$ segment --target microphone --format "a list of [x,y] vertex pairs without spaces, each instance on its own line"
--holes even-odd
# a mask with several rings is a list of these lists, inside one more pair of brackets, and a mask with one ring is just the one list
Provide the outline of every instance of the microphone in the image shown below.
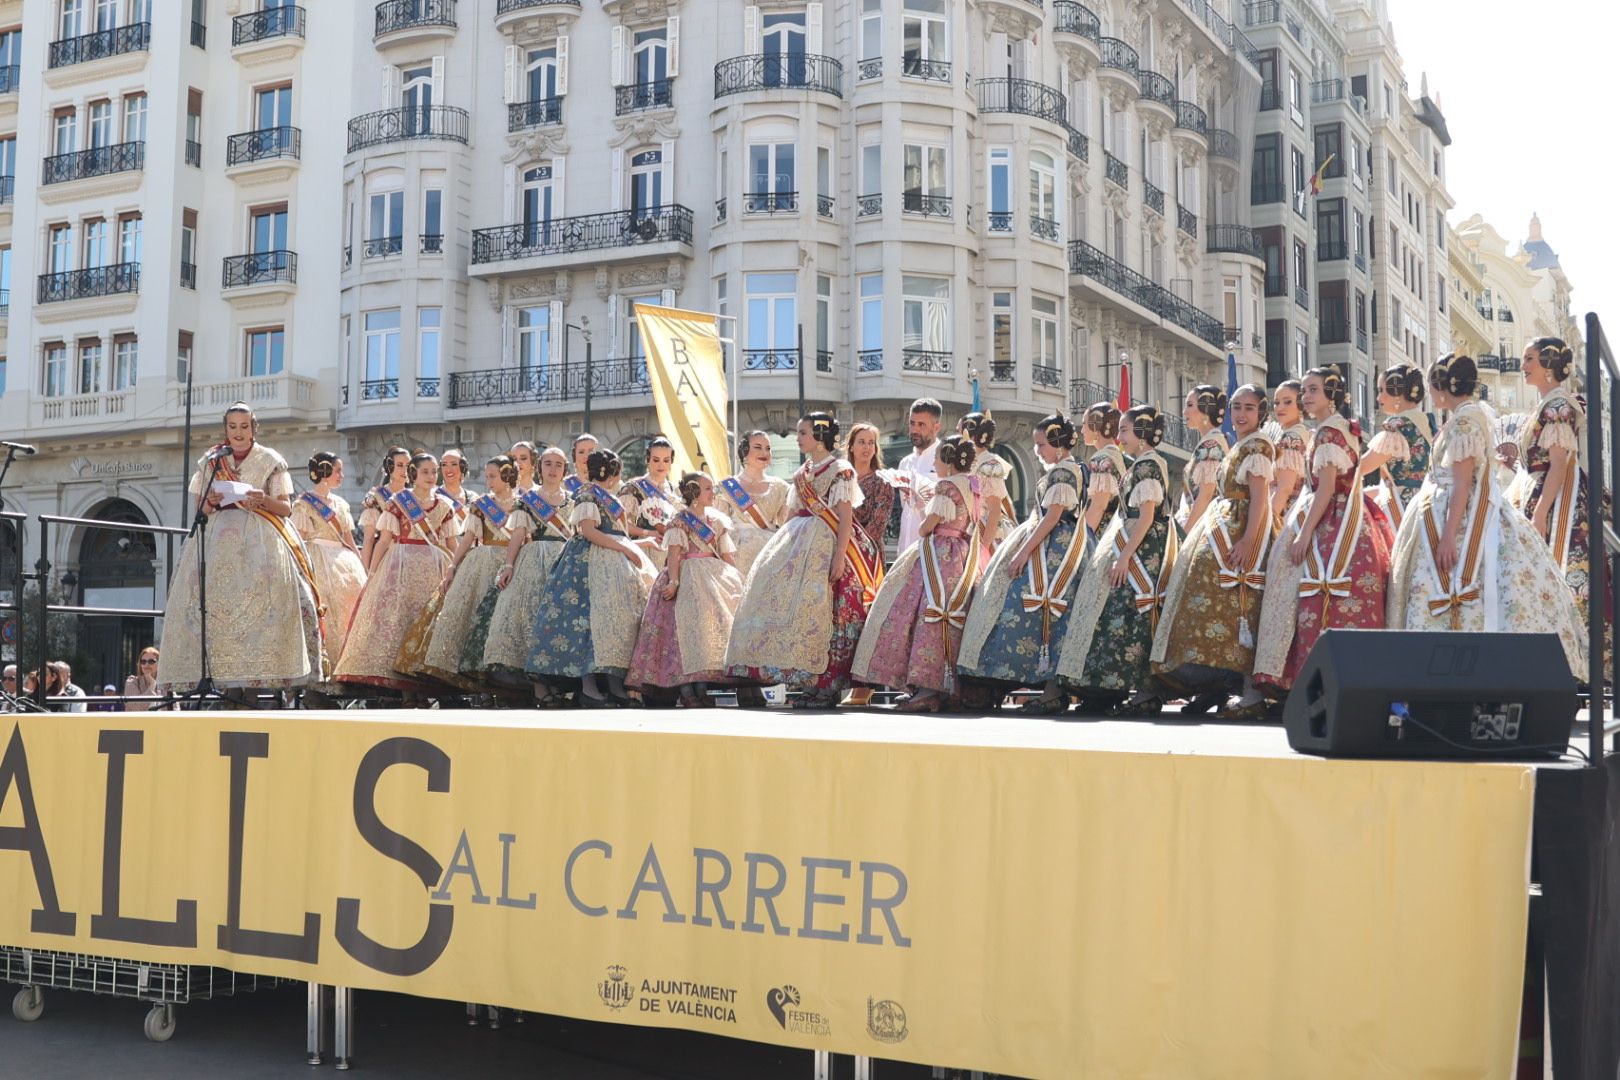
[[15,442],[5,441],[0,441],[0,446],[21,454],[28,456],[36,454],[37,450],[35,446]]
[[220,460],[232,452],[230,445],[227,443],[212,448],[205,457],[205,460],[210,461]]

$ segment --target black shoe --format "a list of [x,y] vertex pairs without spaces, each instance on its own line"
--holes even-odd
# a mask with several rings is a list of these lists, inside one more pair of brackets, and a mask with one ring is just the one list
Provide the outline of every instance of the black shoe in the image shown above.
[[1180,709],[1180,715],[1186,716],[1201,715],[1224,709],[1229,698],[1228,694],[1224,692],[1207,692],[1196,696],[1187,701]]

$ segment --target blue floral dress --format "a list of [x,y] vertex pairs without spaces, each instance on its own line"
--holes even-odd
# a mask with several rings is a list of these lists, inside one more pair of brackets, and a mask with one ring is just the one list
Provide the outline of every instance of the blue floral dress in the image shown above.
[[1388,416],[1368,444],[1368,452],[1385,455],[1389,461],[1378,471],[1383,483],[1369,492],[1390,518],[1392,526],[1398,530],[1407,509],[1421,488],[1429,472],[1435,428],[1431,415],[1415,410]]

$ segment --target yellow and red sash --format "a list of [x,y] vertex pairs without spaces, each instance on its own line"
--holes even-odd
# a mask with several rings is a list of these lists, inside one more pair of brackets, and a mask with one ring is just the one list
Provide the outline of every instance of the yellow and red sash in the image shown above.
[[[1350,597],[1352,580],[1349,567],[1362,528],[1364,491],[1360,475],[1354,472],[1344,518],[1331,546],[1329,558],[1324,564],[1318,542],[1313,538],[1307,550],[1300,592],[1301,599],[1322,595],[1325,606],[1333,598],[1346,599]],[[1332,492],[1316,491],[1318,497],[1332,497]]]
[[[1436,521],[1434,498],[1430,498],[1424,510],[1423,528],[1433,589],[1428,603],[1431,616],[1449,615],[1450,630],[1460,630],[1462,609],[1466,606],[1480,604],[1483,599],[1483,588],[1480,579],[1485,539],[1490,511],[1490,476],[1487,462],[1482,460],[1476,468],[1474,513],[1467,523],[1463,545],[1449,582],[1442,582],[1434,559],[1442,539],[1441,525]],[[1463,491],[1451,491],[1450,498],[1467,497]]]
[[[862,588],[865,603],[870,605],[882,580],[883,574],[881,559],[874,559],[859,543],[859,528],[852,525],[846,551]],[[831,528],[836,536],[838,522],[836,513],[830,509],[815,491],[810,479],[810,468],[801,468],[794,476],[795,487],[801,503],[807,511],[819,518]]]
[[1398,532],[1404,517],[1404,508],[1401,501],[1399,489],[1386,463],[1380,467],[1380,473],[1383,485],[1388,497],[1388,509],[1393,529]]
[[[310,589],[324,636],[325,607],[321,599],[307,551],[301,541],[285,519],[280,516],[262,508],[250,508],[237,504],[237,508],[253,514],[270,524],[289,550],[297,568]],[[236,482],[242,482],[233,454],[227,454],[217,461],[216,475],[220,479]]]
[[1042,674],[1050,668],[1051,621],[1065,615],[1069,609],[1068,589],[1079,567],[1086,545],[1086,529],[1082,510],[1084,498],[1075,509],[1077,521],[1067,549],[1060,560],[1055,574],[1048,574],[1047,557],[1050,535],[1042,540],[1030,561],[1027,572],[1028,590],[1021,595],[1022,609],[1027,613],[1040,612],[1042,617],[1042,643],[1038,669]]
[[[947,589],[936,544],[938,536],[937,531],[923,538],[919,553],[924,576],[925,603],[923,620],[927,623],[945,622],[948,628],[960,630],[965,626],[968,602],[976,579],[981,546],[974,526],[969,531],[967,537],[969,550],[963,572],[953,588]],[[970,519],[976,519],[978,507],[974,505]]]
[[1571,459],[1562,484],[1554,496],[1549,515],[1549,540],[1554,560],[1561,573],[1565,570],[1571,539],[1577,501],[1580,469],[1577,456],[1571,453]]

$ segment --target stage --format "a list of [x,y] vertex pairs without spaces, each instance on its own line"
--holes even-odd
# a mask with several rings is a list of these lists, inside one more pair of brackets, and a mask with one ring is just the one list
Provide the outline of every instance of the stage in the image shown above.
[[0,944],[202,966],[612,1022],[675,1027],[810,1049],[1032,1076],[1510,1076],[1517,1053],[1527,936],[1534,933],[1550,958],[1555,1046],[1613,1075],[1614,932],[1618,772],[1566,763],[1330,761],[1293,754],[1279,725],[902,715],[877,709],[831,713],[711,710],[585,712],[394,710],[8,715],[0,725]]

